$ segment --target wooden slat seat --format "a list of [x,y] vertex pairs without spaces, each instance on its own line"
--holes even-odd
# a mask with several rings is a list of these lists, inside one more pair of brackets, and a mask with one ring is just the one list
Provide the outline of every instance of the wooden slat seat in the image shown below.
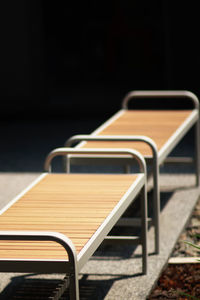
[[[147,274],[147,204],[146,181],[146,165],[142,156],[135,151],[123,149],[119,150],[107,149],[98,150],[98,153],[109,154],[113,153],[128,154],[139,164],[139,171],[135,174],[52,174],[44,173],[28,188],[18,196],[6,207],[0,212],[0,272],[47,273],[65,273],[69,278],[69,284],[70,300],[79,300],[78,275],[80,270],[92,255],[114,226],[126,210],[140,193],[141,221],[141,231],[139,236],[109,236],[109,239],[142,244],[142,267],[143,273]],[[75,150],[71,148],[59,148],[52,151],[45,160],[45,171],[49,171],[52,158],[58,155],[66,155],[72,153],[92,154],[96,153],[96,149],[89,149]],[[54,298],[58,299],[57,295],[61,295],[60,291]]]
[[[96,135],[137,135],[141,135],[146,136],[152,139],[156,144],[159,154],[159,152],[182,125],[185,122],[192,116],[194,110],[122,110],[115,120],[107,125],[103,126],[97,131]],[[152,152],[149,146],[142,142],[121,142],[117,141],[113,142],[105,141],[91,141],[85,142],[82,147],[89,148],[128,148],[135,149],[145,156],[152,156]]]
[[[137,175],[120,175],[110,174],[106,175],[100,174],[48,174],[38,183],[0,216],[0,226],[1,230],[31,230],[54,231],[62,233],[72,240],[78,254],[88,241],[111,212],[129,188],[137,179]],[[41,242],[15,242],[8,241],[0,243],[0,258],[23,258],[66,259],[66,251],[60,246],[52,242],[46,242],[44,248]]]

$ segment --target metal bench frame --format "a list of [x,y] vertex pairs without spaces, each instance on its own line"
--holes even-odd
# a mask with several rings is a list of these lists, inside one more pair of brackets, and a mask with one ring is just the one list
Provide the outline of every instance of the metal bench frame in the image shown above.
[[[195,94],[188,91],[132,91],[126,95],[122,102],[122,109],[113,116],[98,128],[90,135],[76,135],[70,138],[65,142],[65,146],[71,146],[75,143],[83,141],[140,141],[148,144],[152,150],[152,157],[147,156],[145,157],[147,164],[152,163],[153,185],[153,222],[155,233],[155,253],[159,255],[160,249],[160,201],[159,178],[159,166],[166,162],[169,154],[194,124],[195,128],[195,159],[194,157],[196,180],[196,185],[199,186],[200,182],[200,143],[199,102]],[[155,98],[174,99],[180,99],[184,97],[188,98],[194,106],[192,118],[178,130],[175,134],[159,152],[154,141],[148,137],[144,136],[108,135],[98,135],[102,129],[106,127],[116,119],[123,111],[128,109],[128,105],[130,101],[140,98],[146,98],[151,99]],[[76,156],[76,158],[73,156],[67,158],[74,164],[84,162],[80,157]],[[175,162],[191,162],[191,159],[183,158],[170,159],[169,157],[168,161]],[[100,163],[103,163],[103,157],[96,157]],[[80,148],[84,143],[79,143],[75,148]],[[129,172],[128,165],[125,171]]]
[[[91,157],[96,154],[102,154],[107,156],[112,155],[129,155],[133,161],[137,162],[140,169],[140,173],[136,181],[122,198],[115,208],[105,220],[78,255],[72,242],[64,235],[56,232],[32,231],[0,231],[0,240],[36,241],[52,241],[61,244],[65,249],[69,259],[64,260],[24,259],[0,259],[0,272],[23,272],[27,273],[31,272],[38,273],[65,273],[69,278],[69,282],[70,300],[78,300],[79,296],[78,275],[81,269],[89,259],[97,248],[106,237],[109,232],[123,213],[140,192],[141,196],[141,210],[142,218],[141,227],[142,229],[141,236],[137,241],[142,244],[142,265],[143,273],[147,274],[147,202],[146,179],[146,165],[144,159],[137,151],[125,149],[84,149],[62,148],[58,148],[49,153],[49,154],[46,158],[44,167],[46,172],[50,172],[53,158],[60,155],[64,156],[72,154],[91,155]],[[35,182],[15,199],[12,202],[7,208],[8,209],[14,203],[18,200],[40,180],[46,173],[40,176]],[[117,236],[112,238],[119,241],[134,242],[134,238]],[[6,210],[6,209],[2,209],[2,213]]]

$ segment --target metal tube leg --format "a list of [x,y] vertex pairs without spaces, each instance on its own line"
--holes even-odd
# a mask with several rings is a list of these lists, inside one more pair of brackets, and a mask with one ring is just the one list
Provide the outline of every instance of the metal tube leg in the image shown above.
[[147,192],[146,183],[141,192],[141,215],[142,221],[141,219],[142,228],[141,226],[142,234],[141,232],[142,248],[142,268],[143,274],[147,274],[148,264],[147,243]]
[[70,172],[70,157],[68,155],[66,156],[65,157],[66,170],[65,170],[68,175]]
[[200,123],[199,118],[195,125],[195,164],[196,180],[196,186],[199,186],[200,184]]
[[79,285],[77,271],[76,274],[72,273],[71,273],[69,278],[70,282],[68,283],[70,283],[69,288],[70,300],[79,300]]
[[153,159],[153,186],[154,184],[153,193],[153,219],[155,234],[155,253],[158,254],[159,254],[160,250],[160,199],[159,180],[159,169],[156,156]]

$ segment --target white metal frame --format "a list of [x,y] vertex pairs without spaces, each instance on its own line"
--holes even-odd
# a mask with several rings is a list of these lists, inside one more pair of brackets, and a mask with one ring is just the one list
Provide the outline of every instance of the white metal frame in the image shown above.
[[[153,184],[154,182],[153,197],[153,222],[155,233],[155,253],[159,255],[160,249],[160,203],[159,180],[158,156],[157,147],[153,140],[145,136],[134,136],[106,135],[102,135],[98,136],[94,135],[75,135],[68,139],[65,144],[66,147],[71,147],[75,143],[83,141],[127,141],[131,142],[134,141],[138,141],[146,143],[151,148],[152,152]],[[70,172],[70,165],[72,163],[76,163],[80,164],[81,157],[73,156],[69,157],[64,157],[64,168],[66,168],[66,172]],[[113,156],[110,159],[110,163],[112,158],[116,162],[122,163],[127,165],[125,166],[127,167],[130,160],[126,162],[119,157],[115,158]],[[102,157],[98,157],[100,164],[105,159]],[[128,173],[131,170],[128,168],[125,169]],[[130,222],[127,220],[123,220],[127,223],[127,221],[130,226]],[[82,158],[85,164],[87,160]],[[80,148],[80,143],[76,148]],[[132,220],[131,224],[135,225]],[[123,225],[123,221],[119,223]],[[70,160],[70,164],[68,162]],[[97,162],[97,157],[96,160]],[[88,164],[88,159],[87,162]]]
[[123,110],[127,110],[129,102],[136,99],[143,98],[153,99],[157,98],[170,99],[181,99],[186,98],[191,101],[194,107],[192,113],[189,117],[180,127],[162,148],[158,153],[158,162],[160,166],[172,150],[180,141],[187,132],[195,125],[195,154],[194,163],[195,161],[196,186],[200,186],[200,131],[199,108],[199,101],[196,95],[190,91],[182,90],[170,90],[168,91],[132,91],[128,93],[125,97],[122,102],[122,109],[121,113],[123,113]]
[[[160,212],[160,202],[159,179],[159,166],[165,161],[167,157],[173,149],[180,141],[187,132],[195,125],[195,151],[196,185],[200,185],[200,150],[199,107],[199,101],[194,93],[187,91],[132,91],[126,95],[122,102],[122,110],[119,111],[98,128],[90,135],[77,135],[70,138],[65,142],[65,146],[71,146],[75,143],[81,141],[75,148],[80,148],[88,141],[141,141],[146,143],[152,148],[152,156],[145,156],[145,159],[152,163],[153,167],[152,169],[153,177],[153,222],[155,230],[155,252],[157,255],[160,251],[160,237],[159,226],[160,222],[159,218]],[[165,98],[180,99],[184,97],[188,98],[193,103],[194,107],[193,111],[189,117],[180,127],[161,149],[158,151],[155,142],[144,136],[122,136],[116,135],[112,136],[106,135],[97,135],[122,115],[124,111],[128,109],[128,105],[130,100],[138,98]],[[76,163],[80,164],[82,160],[82,156],[68,156],[67,160],[71,159],[71,163],[77,164]],[[97,157],[100,164],[103,162],[103,157]],[[181,158],[178,158],[172,162],[179,162]],[[68,166],[64,160],[64,167]],[[119,158],[117,162],[120,162]],[[113,159],[113,157],[109,160]],[[83,161],[84,163],[85,157]]]
[[[53,158],[58,155],[79,154],[87,154],[91,155],[99,153],[106,155],[128,155],[138,162],[141,174],[138,174],[137,180],[133,183],[121,199],[110,214],[104,221],[86,245],[77,256],[75,248],[72,242],[65,235],[55,232],[33,231],[0,231],[0,240],[15,240],[38,241],[52,241],[61,244],[65,249],[69,259],[63,260],[58,260],[54,259],[50,260],[30,259],[0,259],[0,272],[17,272],[56,273],[63,273],[69,275],[69,280],[70,300],[78,300],[79,298],[78,275],[81,269],[110,231],[127,208],[134,200],[137,195],[141,192],[141,205],[142,221],[141,225],[142,231],[141,237],[139,241],[142,245],[142,263],[143,273],[147,274],[147,202],[146,179],[146,165],[144,159],[137,151],[124,149],[85,149],[59,148],[52,151],[46,158],[44,167],[46,171],[50,171],[51,169],[50,165]],[[22,193],[19,195],[22,195],[42,179],[45,173]],[[12,202],[13,205],[20,197],[16,197]],[[9,209],[10,205],[5,209]],[[4,209],[2,213],[6,210]]]

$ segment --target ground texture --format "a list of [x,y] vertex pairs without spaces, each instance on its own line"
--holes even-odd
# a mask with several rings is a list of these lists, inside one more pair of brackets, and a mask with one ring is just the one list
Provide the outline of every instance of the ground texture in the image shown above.
[[[155,288],[153,290],[151,294],[149,295],[148,300],[159,299],[177,299],[181,300],[186,299],[200,299],[200,263],[196,262],[198,263],[192,264],[169,264],[160,277]],[[187,244],[183,241],[188,241],[196,245],[200,246],[200,200],[199,200],[194,210],[190,220],[186,227],[179,238],[174,250],[172,256],[177,257],[195,257],[200,256],[200,252],[198,249]]]

